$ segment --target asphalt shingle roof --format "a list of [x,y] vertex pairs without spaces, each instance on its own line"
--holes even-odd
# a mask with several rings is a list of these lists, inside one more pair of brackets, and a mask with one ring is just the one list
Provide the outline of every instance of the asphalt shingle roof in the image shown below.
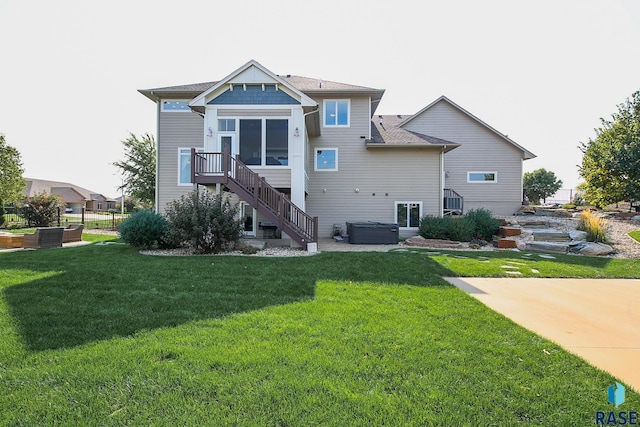
[[402,146],[431,144],[435,146],[449,146],[453,148],[460,144],[439,138],[406,130],[398,126],[410,116],[392,115],[377,115],[373,117],[371,125],[372,138],[366,142],[374,144],[378,143],[381,144]]

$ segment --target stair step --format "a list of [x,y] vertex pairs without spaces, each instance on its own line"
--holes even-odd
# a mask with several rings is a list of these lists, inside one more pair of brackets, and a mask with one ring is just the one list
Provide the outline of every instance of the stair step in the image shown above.
[[563,242],[570,242],[571,240],[569,233],[557,232],[539,231],[535,231],[532,233],[535,241]]
[[513,227],[501,226],[499,229],[498,233],[499,235],[504,237],[511,236],[516,236],[521,235],[522,231],[522,229],[518,227]]

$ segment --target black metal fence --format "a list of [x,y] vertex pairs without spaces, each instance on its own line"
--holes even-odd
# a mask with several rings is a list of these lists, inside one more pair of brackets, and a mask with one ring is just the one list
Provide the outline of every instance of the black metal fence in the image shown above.
[[[130,216],[131,214],[112,211],[92,211],[83,209],[81,213],[65,213],[63,209],[59,209],[55,225],[60,226],[66,226],[72,224],[84,224],[87,229],[105,229],[116,230],[120,223]],[[27,228],[29,225],[24,217],[20,213],[18,208],[9,206],[5,208],[5,222],[3,227],[10,228]]]

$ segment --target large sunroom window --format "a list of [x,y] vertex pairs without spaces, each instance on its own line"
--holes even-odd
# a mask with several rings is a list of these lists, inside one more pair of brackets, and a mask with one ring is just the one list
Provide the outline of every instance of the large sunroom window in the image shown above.
[[239,136],[240,140],[239,149],[241,161],[248,165],[273,166],[288,166],[288,139],[289,127],[288,120],[284,119],[241,119],[239,128],[240,132]]

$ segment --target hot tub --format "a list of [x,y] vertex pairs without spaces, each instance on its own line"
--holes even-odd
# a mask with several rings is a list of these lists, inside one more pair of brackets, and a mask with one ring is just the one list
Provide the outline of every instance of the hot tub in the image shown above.
[[374,222],[370,221],[368,222],[347,222],[347,233],[349,237],[349,243],[354,244],[397,244],[399,241],[399,228],[398,224]]

